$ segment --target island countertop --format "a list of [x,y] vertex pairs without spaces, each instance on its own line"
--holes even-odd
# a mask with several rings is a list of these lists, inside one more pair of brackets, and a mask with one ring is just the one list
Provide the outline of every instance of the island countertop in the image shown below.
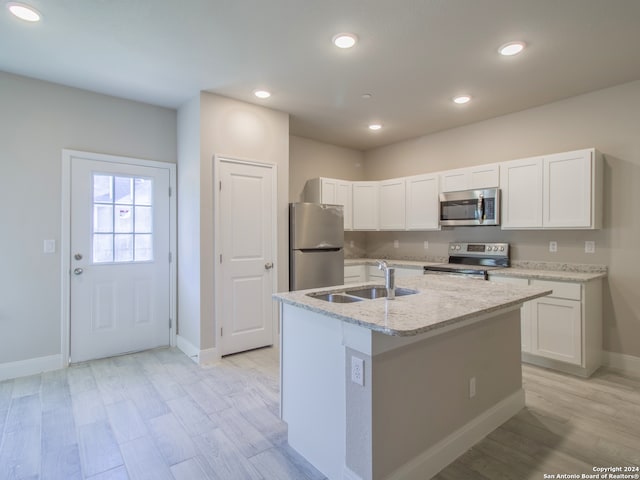
[[416,294],[397,297],[393,300],[381,298],[350,303],[333,303],[309,296],[308,293],[334,293],[366,286],[381,285],[378,281],[274,294],[273,298],[281,302],[315,312],[392,336],[411,336],[446,327],[484,315],[518,305],[530,300],[550,294],[551,289],[481,281],[464,277],[455,277],[432,275],[401,278],[397,282],[396,287],[418,290]]

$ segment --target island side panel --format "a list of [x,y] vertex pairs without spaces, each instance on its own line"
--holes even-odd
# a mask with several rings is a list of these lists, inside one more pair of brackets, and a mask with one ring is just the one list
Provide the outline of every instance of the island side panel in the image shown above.
[[[516,400],[508,402],[507,412],[499,412],[494,415],[502,423],[524,405],[520,356],[520,329],[519,312],[515,310],[498,315],[494,318],[434,337],[424,341],[374,356],[372,360],[372,397],[373,479],[392,478],[421,478],[424,473],[434,474],[446,465],[436,465],[442,458],[442,440],[454,433],[468,432],[467,438],[474,438],[470,431],[477,418],[501,402],[511,398]],[[470,399],[470,380],[474,376],[476,380],[476,395]],[[470,447],[462,444],[462,451],[455,453],[451,461]],[[433,458],[430,452],[439,450],[440,460]],[[486,434],[499,425],[492,425],[476,441]],[[347,464],[350,458],[350,449],[347,445]],[[473,434],[478,435],[477,425]]]
[[342,478],[344,466],[345,448],[345,356],[342,338],[342,321],[287,304],[283,304],[282,313],[281,347],[282,351],[281,378],[282,418],[288,425],[288,443],[328,478]]

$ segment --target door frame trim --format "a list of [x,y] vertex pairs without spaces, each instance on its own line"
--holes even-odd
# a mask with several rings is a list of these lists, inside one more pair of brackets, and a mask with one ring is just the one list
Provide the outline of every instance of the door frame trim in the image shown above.
[[68,367],[70,359],[71,286],[70,282],[71,270],[71,161],[74,156],[89,160],[105,162],[113,164],[122,164],[167,169],[169,170],[169,183],[171,190],[171,196],[169,202],[170,216],[169,225],[170,231],[169,236],[170,243],[169,247],[172,258],[170,265],[170,313],[171,322],[170,333],[170,346],[176,346],[177,316],[177,284],[177,224],[176,220],[177,204],[176,177],[176,164],[172,163],[106,154],[67,149],[62,149],[62,193],[61,200],[62,222],[60,243],[61,261],[61,339],[62,367]]
[[[221,223],[220,200],[221,195],[220,188],[215,187],[221,179],[220,164],[223,162],[254,166],[272,169],[272,200],[273,212],[272,251],[274,266],[272,270],[273,279],[272,286],[272,293],[276,293],[278,288],[278,268],[279,264],[278,251],[278,194],[277,190],[278,176],[277,163],[264,162],[228,155],[214,154],[212,158],[213,167],[212,169],[213,185],[215,192],[213,214],[214,236],[214,313],[213,325],[215,332],[215,350],[217,359],[222,358],[222,338],[220,334],[220,320],[222,315],[220,307],[222,296],[222,270],[217,260],[222,253]],[[272,310],[272,344],[277,345],[278,324],[279,316],[277,306],[273,301]]]

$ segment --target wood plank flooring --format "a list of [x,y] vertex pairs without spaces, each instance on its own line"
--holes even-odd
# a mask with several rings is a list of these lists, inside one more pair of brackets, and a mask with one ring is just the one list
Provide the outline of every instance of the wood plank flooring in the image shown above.
[[[53,372],[0,382],[0,479],[122,480],[126,479],[225,480],[248,479],[287,480],[324,479],[321,474],[286,444],[286,425],[278,419],[278,352],[271,347],[227,357],[218,365],[201,368],[175,349],[164,349],[95,361]],[[594,466],[640,466],[640,378],[627,377],[604,369],[585,380],[525,365],[523,371],[527,407],[440,473],[436,480],[501,479],[543,479],[545,474],[591,474]]]

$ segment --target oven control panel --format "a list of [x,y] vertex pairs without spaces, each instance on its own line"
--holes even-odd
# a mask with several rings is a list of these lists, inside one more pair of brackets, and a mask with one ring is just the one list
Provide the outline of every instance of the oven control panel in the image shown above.
[[509,257],[509,243],[476,243],[454,242],[449,244],[449,256],[467,256],[490,257]]

